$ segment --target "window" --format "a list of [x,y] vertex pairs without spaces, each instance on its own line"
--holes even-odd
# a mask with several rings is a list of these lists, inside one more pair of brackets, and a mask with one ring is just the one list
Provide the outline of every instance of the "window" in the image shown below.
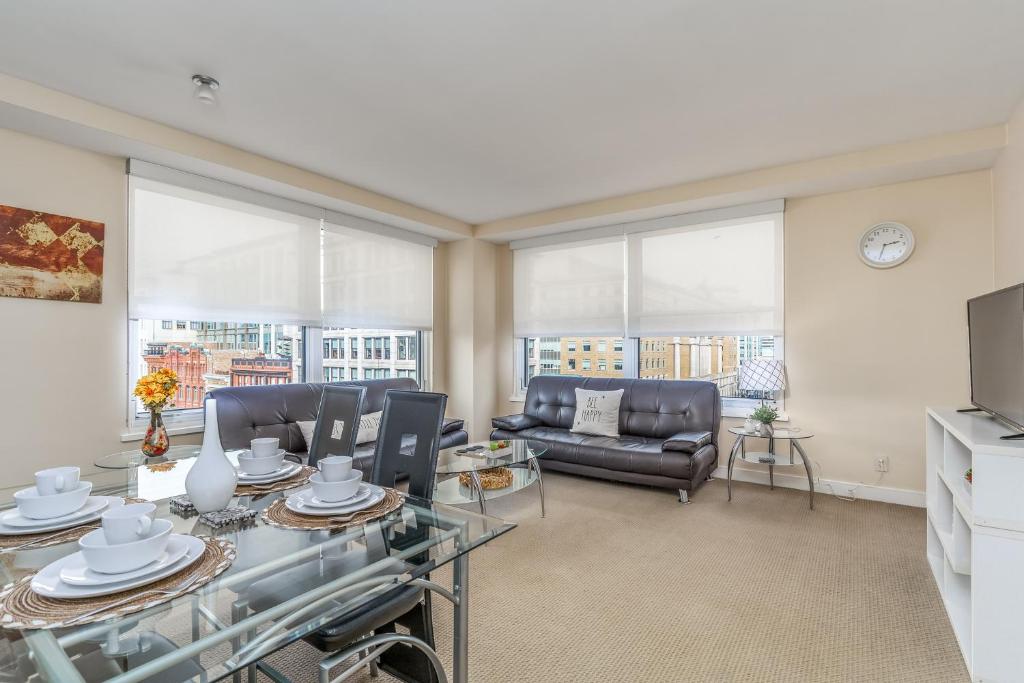
[[607,371],[607,361],[603,359],[599,359],[601,360],[598,360],[598,371],[603,372]]
[[576,359],[574,358],[571,358],[567,359],[567,366],[569,370],[575,370],[576,368]]
[[623,369],[623,361],[620,359],[618,359],[613,361],[613,369],[617,371],[622,371]]
[[571,352],[575,352],[577,349],[576,339],[572,339],[567,341],[567,350]]
[[582,369],[585,371],[589,371],[591,368],[591,363],[590,359],[583,359],[582,364]]
[[590,352],[591,350],[591,343],[589,339],[582,341],[582,351],[585,352]]
[[350,355],[352,359],[358,359],[358,338],[354,336],[351,339],[350,351]]
[[598,353],[605,353],[607,350],[607,340],[601,338],[598,342]]
[[623,344],[622,339],[615,339],[613,349],[616,352],[622,352],[623,348]]
[[[325,369],[329,366],[349,367],[349,379],[384,379],[394,377],[411,377],[422,385],[420,361],[418,351],[423,333],[407,330],[386,330],[327,327],[322,329],[324,356],[323,361]],[[350,352],[362,346],[363,352],[362,357]],[[349,359],[345,360],[346,345],[350,349]]]
[[161,321],[161,325],[162,329],[166,330],[170,330],[173,329],[173,321],[167,320],[163,320],[165,321]]

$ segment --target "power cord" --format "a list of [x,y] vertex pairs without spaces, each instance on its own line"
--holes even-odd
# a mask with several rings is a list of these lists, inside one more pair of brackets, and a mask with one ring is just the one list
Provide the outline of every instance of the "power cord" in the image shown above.
[[[816,470],[815,477],[816,486],[820,491],[827,487],[833,497],[846,502],[855,502],[859,500],[856,495],[857,492],[861,487],[869,485],[860,480],[852,490],[849,495],[842,495],[836,492],[833,484],[829,481],[822,481],[822,475],[823,469],[819,461],[812,458],[811,460]],[[881,471],[876,481],[869,486],[875,487],[880,484],[886,473]]]

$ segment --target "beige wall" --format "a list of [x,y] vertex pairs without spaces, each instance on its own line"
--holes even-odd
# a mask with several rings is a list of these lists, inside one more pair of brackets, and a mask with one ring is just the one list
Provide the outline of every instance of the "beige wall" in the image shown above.
[[0,157],[8,161],[0,166],[0,203],[105,222],[105,248],[102,304],[92,304],[9,298],[0,299],[2,382],[0,409],[5,455],[0,485],[9,486],[30,480],[33,472],[45,466],[64,464],[90,465],[96,456],[124,449],[119,438],[124,429],[127,394],[125,375],[127,369],[125,228],[126,184],[123,160],[82,151],[0,129]]
[[1007,145],[1002,152],[993,170],[993,187],[995,238],[995,287],[1009,286],[1024,281],[1024,101],[1017,108],[1007,127]]

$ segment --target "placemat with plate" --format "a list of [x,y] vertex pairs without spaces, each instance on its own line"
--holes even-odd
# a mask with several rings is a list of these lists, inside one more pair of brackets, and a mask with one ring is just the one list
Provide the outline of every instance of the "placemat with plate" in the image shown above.
[[[71,625],[78,626],[138,612],[161,604],[202,587],[229,567],[236,557],[236,548],[229,540],[200,537],[206,542],[206,549],[201,560],[161,580],[122,592],[93,598],[65,599],[46,598],[37,594],[31,589],[32,574],[15,583],[6,585],[0,595],[0,626],[9,629],[53,629]],[[155,594],[153,590],[170,590],[197,574],[200,578],[186,588],[170,594]],[[80,615],[114,603],[122,603],[111,609],[74,621]],[[120,602],[136,593],[138,598],[127,602]]]
[[[76,541],[91,531],[100,527],[100,518],[88,522],[84,522],[80,525],[63,529],[33,534],[7,535],[0,535],[0,551],[10,549],[24,547],[34,549],[39,549]],[[148,502],[146,499],[129,497],[124,497],[125,504]]]
[[370,507],[353,514],[351,518],[344,521],[338,521],[345,516],[336,517],[303,515],[288,509],[283,498],[276,501],[260,514],[262,518],[268,524],[281,528],[304,530],[331,529],[341,529],[346,527],[365,523],[384,516],[391,512],[400,508],[404,502],[404,496],[394,488],[382,487],[385,492],[385,496],[382,500]]
[[301,466],[299,471],[286,479],[266,484],[242,484],[240,483],[236,485],[235,495],[261,495],[285,490],[306,484],[312,474],[318,471],[317,468],[306,466]]

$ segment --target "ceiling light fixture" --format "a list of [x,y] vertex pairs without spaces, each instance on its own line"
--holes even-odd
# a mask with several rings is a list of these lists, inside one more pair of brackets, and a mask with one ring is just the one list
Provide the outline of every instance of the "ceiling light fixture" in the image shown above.
[[209,76],[201,75],[196,74],[192,76],[192,81],[196,87],[193,94],[193,97],[203,103],[209,105],[216,103],[216,96],[215,92],[219,87],[219,82],[215,79]]

